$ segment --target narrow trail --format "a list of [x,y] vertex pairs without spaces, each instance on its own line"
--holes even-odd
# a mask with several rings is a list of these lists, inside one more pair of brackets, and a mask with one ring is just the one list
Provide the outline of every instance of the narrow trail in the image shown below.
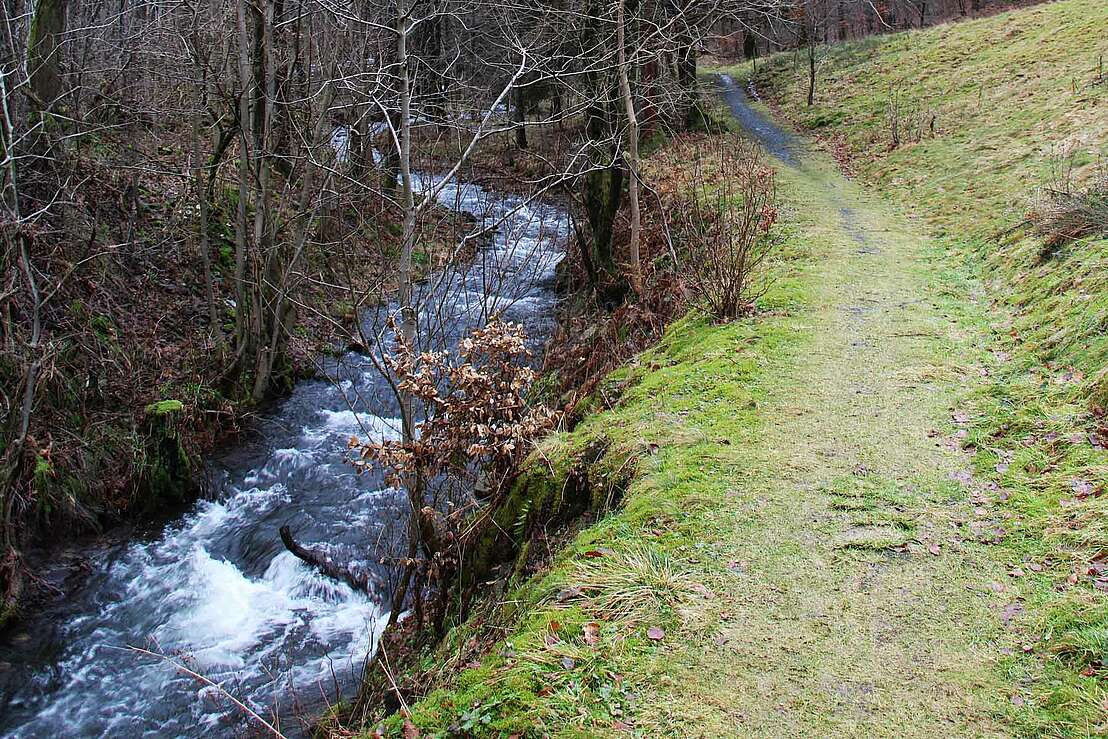
[[968,462],[950,441],[952,411],[982,375],[972,316],[980,314],[966,285],[953,286],[930,258],[938,251],[917,227],[844,177],[818,156],[802,154],[791,137],[758,112],[734,83],[723,79],[725,97],[737,120],[779,158],[780,185],[814,254],[801,278],[810,286],[811,303],[793,318],[803,339],[794,354],[767,373],[771,402],[758,412],[766,421],[758,436],[727,447],[733,505],[711,514],[734,579],[722,607],[732,612],[722,633],[709,643],[696,643],[664,656],[662,689],[643,714],[665,733],[704,736],[1008,736],[1004,709],[1008,702],[996,664],[1005,649],[1014,647],[998,613],[1013,597],[1001,551],[966,534],[967,528],[992,531],[1003,524],[965,472]]

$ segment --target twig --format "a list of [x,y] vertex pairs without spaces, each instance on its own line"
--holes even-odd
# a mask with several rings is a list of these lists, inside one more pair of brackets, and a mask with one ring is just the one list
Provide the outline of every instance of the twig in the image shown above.
[[167,656],[139,647],[128,645],[124,649],[143,656],[153,657],[172,666],[179,671],[213,688],[233,703],[247,715],[256,721],[278,739],[288,739],[279,730],[242,702],[225,689],[205,676],[194,671]]

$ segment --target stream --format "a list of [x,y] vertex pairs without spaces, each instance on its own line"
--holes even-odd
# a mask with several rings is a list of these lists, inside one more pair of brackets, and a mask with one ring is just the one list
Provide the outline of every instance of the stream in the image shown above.
[[[131,540],[94,546],[68,595],[47,606],[0,652],[0,734],[13,737],[198,737],[241,735],[249,729],[246,718],[220,692],[158,660],[125,649],[132,644],[181,660],[268,719],[279,706],[282,731],[298,734],[294,713],[310,714],[349,692],[387,619],[386,572],[373,555],[401,532],[406,502],[374,472],[358,476],[343,459],[349,437],[398,437],[398,408],[377,368],[364,353],[319,358],[319,377],[299,382],[289,397],[269,410],[250,437],[209,459],[213,493],[158,530]],[[438,196],[441,204],[473,214],[478,224],[499,225],[468,264],[433,275],[418,286],[421,331],[436,347],[447,348],[494,313],[525,326],[534,351],[540,351],[554,328],[554,271],[568,233],[568,215],[561,207],[488,192],[474,185],[449,182]],[[288,524],[301,544],[327,548],[336,558],[353,560],[372,574],[369,597],[317,574],[282,548],[277,529]],[[360,318],[367,336],[379,335],[396,303],[364,311]]]

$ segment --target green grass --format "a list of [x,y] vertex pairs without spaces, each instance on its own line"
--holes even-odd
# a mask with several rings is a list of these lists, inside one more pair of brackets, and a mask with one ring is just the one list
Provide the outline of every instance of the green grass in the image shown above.
[[[786,54],[759,64],[759,82],[792,118],[847,154],[853,169],[885,198],[842,178],[819,155],[779,173],[789,240],[759,317],[720,326],[692,314],[670,327],[661,343],[609,377],[593,412],[573,432],[549,438],[530,462],[537,504],[562,492],[570,470],[603,439],[605,454],[588,468],[594,502],[613,502],[609,515],[556,543],[552,564],[532,577],[514,575],[472,622],[456,628],[420,668],[422,697],[405,710],[425,736],[1084,736],[1105,732],[1108,606],[1095,571],[1108,546],[1108,506],[1095,494],[1108,469],[1106,453],[1089,442],[1107,348],[1104,242],[1082,241],[1044,260],[1038,242],[1019,233],[1002,247],[988,237],[1021,221],[1026,201],[1052,168],[1054,152],[1069,148],[1081,177],[1108,135],[1103,87],[1089,86],[1108,22],[1108,9],[1098,0],[1065,0],[1012,14],[824,50],[817,107],[803,106],[801,71]],[[888,150],[886,112],[894,85],[907,106],[935,114],[935,135]],[[402,719],[394,715],[382,728],[399,736]]]
[[[788,55],[775,56],[760,65],[755,82],[790,118],[848,154],[851,168],[862,178],[929,220],[952,251],[969,250],[984,258],[994,298],[1015,309],[1012,326],[1003,328],[1043,361],[1084,372],[1083,392],[1103,404],[1108,400],[1108,386],[1102,373],[1108,358],[1108,240],[1081,240],[1052,255],[1045,254],[1040,242],[1019,232],[1000,242],[990,237],[1019,225],[1036,190],[1050,182],[1053,173],[1068,163],[1078,181],[1090,177],[1099,160],[1108,154],[1108,79],[1097,83],[1101,58],[1108,56],[1108,5],[1098,0],[1064,0],[993,17],[823,49],[815,106],[805,106],[806,71]],[[903,107],[936,116],[935,135],[925,129],[922,139],[889,151],[892,102],[898,95]]]
[[[964,228],[980,233],[1010,225],[1022,216],[1030,189],[1045,181],[1060,154],[1074,155],[1079,170],[1088,170],[1108,145],[1108,84],[1096,84],[1100,55],[1108,56],[1108,6],[1098,0],[1064,0],[976,21],[955,23],[921,31],[877,37],[862,42],[821,49],[815,106],[806,108],[807,61],[783,53],[760,64],[756,80],[761,90],[780,103],[790,118],[845,145],[859,174],[926,214],[953,233]],[[901,101],[902,122],[911,108],[923,111],[925,119],[923,139],[890,151],[890,112],[897,93]],[[927,128],[932,112],[935,116],[935,136]]]
[[[1108,478],[1108,425],[1100,415],[1108,402],[1108,240],[1089,238],[1052,253],[1019,226],[1036,188],[1045,185],[1062,158],[1073,162],[1076,179],[1089,177],[1098,158],[1108,153],[1108,83],[1096,84],[1098,58],[1108,54],[1108,5],[1094,0],[1063,0],[995,17],[821,50],[819,90],[814,107],[804,105],[805,71],[787,54],[760,63],[755,83],[779,112],[820,138],[860,178],[906,210],[924,218],[941,246],[934,261],[936,271],[981,273],[989,291],[975,297],[989,310],[979,328],[990,349],[980,368],[988,377],[958,409],[963,429],[958,442],[973,452],[973,472],[988,483],[987,497],[999,501],[1005,545],[1020,573],[1020,612],[1011,621],[1029,657],[1014,656],[997,664],[1005,678],[1023,687],[1025,730],[1033,734],[1083,736],[1106,731],[1104,678],[1108,676],[1108,604],[1099,565],[1108,552],[1108,507],[1099,496]],[[890,150],[890,107],[894,89],[906,104],[936,118],[935,134]],[[987,537],[979,525],[964,534]],[[730,71],[749,76],[749,67]]]
[[[678,634],[688,609],[703,609],[712,567],[690,554],[715,537],[709,512],[726,502],[729,489],[727,469],[732,447],[720,445],[721,438],[737,445],[756,436],[761,423],[756,405],[766,396],[759,383],[767,367],[802,345],[802,329],[786,315],[767,323],[749,320],[716,327],[700,316],[690,316],[671,327],[660,345],[608,379],[609,386],[626,386],[617,407],[591,416],[573,432],[546,441],[542,457],[572,456],[600,437],[612,441],[603,464],[613,470],[629,466],[637,473],[620,509],[583,532],[558,555],[553,568],[536,581],[526,582],[504,598],[520,621],[509,624],[511,635],[448,688],[437,690],[413,707],[412,720],[425,730],[453,726],[495,734],[534,733],[541,727],[584,736],[608,729],[630,710],[631,693],[650,679],[638,667],[658,650],[646,631],[653,626]],[[803,287],[785,274],[766,301],[800,300]],[[599,647],[585,644],[585,625],[597,624]],[[453,649],[464,651],[466,630],[452,635]]]

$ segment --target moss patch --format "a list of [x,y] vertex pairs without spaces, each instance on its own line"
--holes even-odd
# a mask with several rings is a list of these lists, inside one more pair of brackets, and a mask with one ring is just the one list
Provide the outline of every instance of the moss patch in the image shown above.
[[146,457],[144,465],[146,486],[155,498],[167,497],[173,499],[184,499],[191,489],[192,481],[190,461],[182,444],[178,416],[184,411],[184,405],[180,400],[166,399],[150,404],[146,407]]

